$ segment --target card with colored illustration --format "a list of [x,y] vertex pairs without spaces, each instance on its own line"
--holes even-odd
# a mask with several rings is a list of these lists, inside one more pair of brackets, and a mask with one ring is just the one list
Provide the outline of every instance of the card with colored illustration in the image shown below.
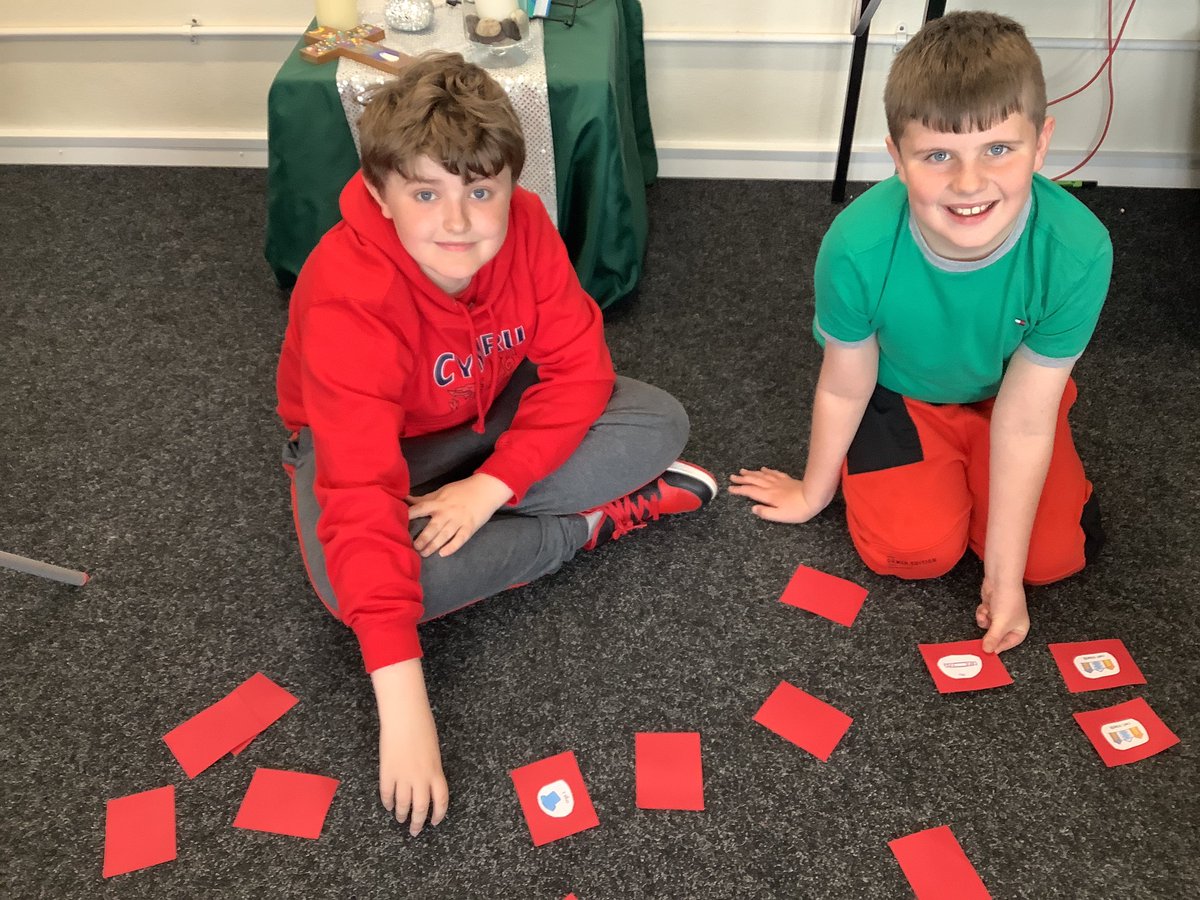
[[949,826],[939,826],[892,840],[888,843],[918,900],[987,900],[991,896]]
[[970,640],[937,644],[920,644],[919,649],[939,692],[943,694],[980,690],[1012,684],[1013,680],[997,654],[984,653],[981,639]]
[[1159,718],[1143,698],[1133,700],[1102,709],[1072,714],[1107,766],[1112,767],[1136,762],[1150,757],[1179,743],[1179,739]]
[[256,769],[234,822],[234,827],[311,839],[319,837],[335,793],[340,783],[338,779],[314,774],[260,767]]
[[776,688],[753,717],[755,721],[822,760],[827,761],[853,721],[851,717],[783,680]]
[[539,846],[596,826],[599,821],[589,796],[573,751],[567,751],[513,770],[510,774],[534,844]]
[[636,806],[643,809],[704,810],[704,800],[700,734],[696,732],[668,733],[640,733],[635,735]]
[[166,786],[159,788],[108,800],[106,808],[104,857],[102,875],[107,878],[152,866],[175,859],[177,855],[176,837],[175,786]]
[[1072,693],[1092,691],[1121,686],[1144,684],[1146,680],[1120,639],[1048,644],[1048,648],[1055,659],[1068,689]]
[[816,614],[848,627],[852,625],[859,612],[868,593],[866,589],[844,579],[801,565],[796,569],[779,601]]

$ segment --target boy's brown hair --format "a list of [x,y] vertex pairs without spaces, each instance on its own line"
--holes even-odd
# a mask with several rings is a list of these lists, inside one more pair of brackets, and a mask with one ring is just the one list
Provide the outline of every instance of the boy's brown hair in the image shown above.
[[1026,115],[1040,132],[1045,118],[1046,96],[1042,65],[1022,26],[1013,20],[990,12],[954,12],[926,24],[896,56],[885,86],[884,102],[889,132],[897,147],[907,124],[914,120],[937,132],[961,133],[986,130],[1017,112]]
[[359,125],[361,161],[365,180],[381,192],[390,171],[412,179],[414,162],[425,155],[465,180],[471,177],[496,177],[507,165],[516,184],[525,161],[525,144],[519,120],[504,90],[479,66],[466,62],[459,53],[425,53],[404,68],[398,78],[370,91]]

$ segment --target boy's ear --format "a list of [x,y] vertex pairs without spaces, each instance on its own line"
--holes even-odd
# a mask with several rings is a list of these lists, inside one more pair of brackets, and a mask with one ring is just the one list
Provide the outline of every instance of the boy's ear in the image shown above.
[[1044,164],[1044,160],[1049,148],[1050,142],[1055,126],[1055,120],[1053,116],[1047,115],[1037,139],[1035,157],[1035,171],[1040,170]]
[[892,159],[897,174],[902,184],[906,184],[906,181],[899,149],[890,135],[885,135],[885,146]]
[[386,203],[382,194],[370,181],[364,178],[364,183],[371,197],[378,205],[383,216],[389,220],[393,218],[390,210]]

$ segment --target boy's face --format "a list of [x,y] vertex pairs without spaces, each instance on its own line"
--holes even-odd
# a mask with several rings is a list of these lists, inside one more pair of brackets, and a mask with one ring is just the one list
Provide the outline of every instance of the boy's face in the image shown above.
[[1026,115],[1017,112],[987,130],[958,134],[935,131],[915,121],[908,123],[897,147],[890,137],[885,140],[902,183],[907,187],[910,206],[921,232],[933,252],[947,259],[974,260],[985,258],[1006,240],[1030,193],[1033,173],[1042,167],[1055,122],[1048,116],[1039,132]]
[[465,181],[428,157],[422,156],[413,165],[413,179],[407,179],[395,172],[390,172],[381,194],[368,183],[367,187],[386,218],[392,220],[401,243],[433,283],[452,295],[465,290],[475,273],[497,255],[505,240],[513,188],[511,171],[507,166],[495,177]]

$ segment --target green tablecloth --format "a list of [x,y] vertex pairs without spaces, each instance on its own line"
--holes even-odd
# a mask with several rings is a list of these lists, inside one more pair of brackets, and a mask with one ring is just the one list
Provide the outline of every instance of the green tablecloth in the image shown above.
[[[545,54],[556,172],[559,229],[583,286],[604,307],[632,292],[641,273],[647,234],[645,188],[658,174],[646,93],[642,10],[638,0],[595,0],[579,9],[573,28],[552,20],[545,23]],[[360,165],[336,86],[336,66],[304,63],[293,51],[274,80],[268,99],[268,207],[265,255],[282,287],[289,288],[318,239],[340,219],[337,203],[339,191]]]

